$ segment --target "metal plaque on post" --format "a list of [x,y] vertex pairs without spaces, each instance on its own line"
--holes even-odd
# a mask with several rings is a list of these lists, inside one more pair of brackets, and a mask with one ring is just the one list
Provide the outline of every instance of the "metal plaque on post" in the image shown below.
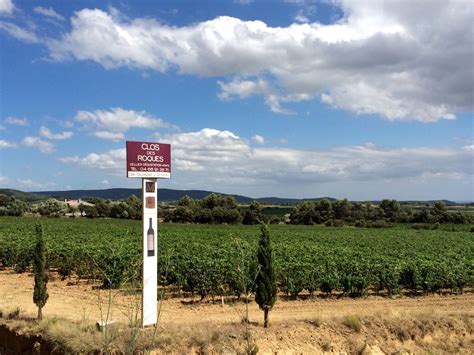
[[142,238],[142,256],[143,260],[142,279],[142,326],[152,325],[157,323],[157,264],[158,208],[157,183],[157,178],[170,178],[171,170],[171,149],[169,144],[158,143],[154,142],[138,142],[126,141],[127,177],[142,178],[142,201],[143,205]]

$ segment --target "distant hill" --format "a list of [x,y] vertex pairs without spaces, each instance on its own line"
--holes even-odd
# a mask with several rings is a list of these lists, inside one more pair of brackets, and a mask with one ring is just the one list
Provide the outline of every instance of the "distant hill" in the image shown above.
[[[126,198],[133,194],[140,198],[141,194],[141,189],[120,188],[111,188],[113,189],[91,190],[80,190],[58,191],[45,191],[35,192],[35,194],[47,195],[48,196],[60,199],[84,199],[93,197],[114,200],[118,200]],[[210,194],[215,193],[215,192],[203,190],[177,190],[164,188],[162,189],[158,189],[158,199],[161,201],[177,201],[186,195],[194,199],[201,199]],[[304,201],[315,200],[319,200],[324,198],[304,199],[281,198],[273,197],[266,197],[254,199],[250,197],[239,195],[218,193],[221,195],[234,197],[239,204],[247,204],[254,200],[264,204],[287,205],[293,205]],[[325,198],[333,201],[336,199],[327,197]]]
[[317,201],[325,199],[332,201],[333,201],[337,200],[335,198],[327,197],[310,198],[298,199],[287,198],[269,197],[265,197],[256,199],[255,200],[263,204],[282,205],[293,205],[306,201]]
[[[112,188],[110,189],[84,190],[50,191],[26,192],[13,189],[0,189],[0,194],[3,194],[16,197],[29,202],[34,202],[44,200],[48,198],[67,199],[74,199],[99,198],[114,200],[119,200],[124,199],[133,194],[140,198],[142,189],[122,188]],[[221,194],[221,195],[234,197],[239,204],[247,204],[254,200],[266,205],[294,205],[306,201],[315,201],[325,199],[335,201],[336,199],[329,197],[308,198],[300,199],[289,198],[267,197],[259,198],[255,199],[247,196],[237,195]],[[203,190],[177,190],[164,188],[158,190],[158,200],[168,202],[177,201],[186,195],[194,199],[201,199],[214,192]],[[423,206],[426,204],[434,204],[435,200],[430,201],[399,201],[402,205]],[[456,202],[445,200],[441,200],[448,206],[456,205]],[[365,201],[375,204],[381,203],[379,201]]]
[[[41,191],[33,193],[60,199],[83,199],[96,197],[97,198],[116,200],[124,199],[133,194],[140,198],[141,194],[141,189],[122,188],[114,188],[110,189],[90,190],[47,191]],[[177,201],[186,195],[194,199],[201,199],[214,192],[203,190],[177,190],[164,188],[158,190],[158,200],[168,202]],[[254,200],[264,204],[287,205],[293,205],[308,200],[319,200],[324,198],[304,199],[281,198],[273,197],[266,197],[255,199],[250,197],[239,195],[218,193],[224,196],[233,196],[239,204],[247,204]],[[327,197],[330,201],[335,199]]]
[[47,195],[30,192],[24,192],[19,190],[11,189],[0,189],[0,194],[6,195],[9,196],[14,196],[15,198],[23,200],[29,202],[35,202],[45,200],[49,198]]
[[[45,195],[59,199],[83,199],[96,197],[97,198],[116,200],[124,199],[133,194],[140,198],[141,194],[141,189],[123,188],[111,188],[113,189],[89,190],[79,190],[57,191],[45,191],[35,192],[35,194]],[[188,196],[194,199],[201,199],[214,192],[210,191],[200,190],[178,190],[163,188],[158,190],[158,197],[159,201],[176,201],[187,195]],[[248,203],[253,200],[251,198],[239,195],[234,195],[220,194],[226,196],[233,196],[237,202],[243,204]]]

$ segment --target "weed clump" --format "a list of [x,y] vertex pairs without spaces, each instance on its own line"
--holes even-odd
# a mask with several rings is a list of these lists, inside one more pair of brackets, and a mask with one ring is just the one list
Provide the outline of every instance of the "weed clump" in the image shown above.
[[354,315],[349,315],[344,318],[343,323],[346,326],[356,332],[360,332],[362,328],[362,324],[360,319],[358,316]]

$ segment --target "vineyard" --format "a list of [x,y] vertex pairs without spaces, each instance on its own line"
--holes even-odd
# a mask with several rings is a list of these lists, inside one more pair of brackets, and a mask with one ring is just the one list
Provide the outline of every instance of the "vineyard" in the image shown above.
[[[427,293],[443,290],[457,292],[474,285],[474,236],[467,225],[456,226],[456,230],[416,230],[400,224],[393,228],[376,229],[347,227],[342,228],[315,226],[270,225],[278,285],[281,292],[294,299],[303,294],[313,296],[316,292],[329,295],[335,292],[355,297],[365,295],[370,291],[394,295],[400,292]],[[174,290],[202,296],[234,295],[239,297],[245,289],[251,289],[255,273],[255,254],[259,233],[258,226],[193,225],[163,224],[159,226],[158,247],[158,265],[160,284]],[[42,221],[48,249],[47,264],[64,278],[72,276],[102,282],[103,286],[120,287],[127,283],[141,279],[141,222],[125,220],[46,219]],[[25,272],[31,267],[35,218],[1,217],[0,222],[0,266],[14,268],[16,272]]]

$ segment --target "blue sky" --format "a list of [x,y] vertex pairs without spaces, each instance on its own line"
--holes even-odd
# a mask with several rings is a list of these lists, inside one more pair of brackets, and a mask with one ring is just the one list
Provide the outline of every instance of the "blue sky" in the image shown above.
[[473,200],[473,140],[474,62],[472,29],[474,6],[468,2],[273,1],[117,1],[30,1],[0,0],[1,85],[0,90],[0,186],[30,191],[122,187],[139,187],[139,180],[125,178],[125,140],[159,141],[172,144],[172,179],[160,181],[160,186],[179,189],[202,189],[253,196],[306,197],[330,196],[353,199],[434,199]]

